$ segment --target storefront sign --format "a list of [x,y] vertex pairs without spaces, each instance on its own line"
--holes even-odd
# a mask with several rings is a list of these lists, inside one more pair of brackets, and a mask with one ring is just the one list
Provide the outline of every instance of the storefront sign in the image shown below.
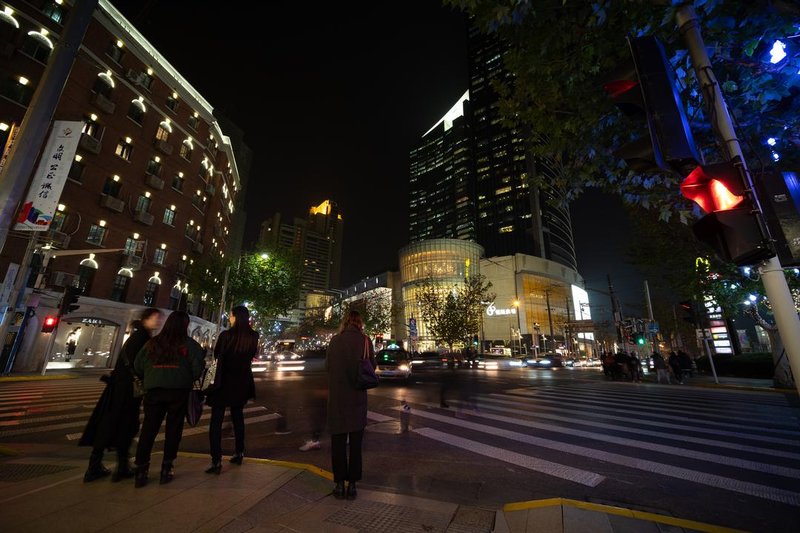
[[486,313],[487,316],[495,316],[516,315],[518,309],[514,308],[496,308],[494,304],[489,304],[491,305],[487,306]]
[[87,325],[100,326],[115,326],[119,325],[106,319],[91,317],[85,317],[80,319],[80,322]]

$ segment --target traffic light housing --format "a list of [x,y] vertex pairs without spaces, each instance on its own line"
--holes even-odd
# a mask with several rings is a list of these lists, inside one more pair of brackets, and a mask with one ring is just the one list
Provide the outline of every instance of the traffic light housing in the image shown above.
[[697,312],[697,308],[693,300],[688,300],[679,302],[680,318],[685,321],[696,327],[698,317]]
[[70,286],[65,289],[64,294],[62,298],[59,313],[60,316],[68,315],[76,310],[81,306],[78,303],[81,292],[78,288]]
[[643,346],[646,342],[646,337],[644,333],[636,333],[634,337],[635,344],[639,346]]
[[752,265],[775,255],[773,248],[758,219],[758,213],[744,186],[744,181],[740,171],[740,160],[737,156],[733,161],[710,165],[698,165],[683,181],[680,187],[683,196],[695,203],[707,214],[693,225],[693,231],[697,238],[709,245],[725,260],[740,266]]
[[52,333],[57,325],[59,320],[57,316],[46,316],[42,324],[41,332],[46,333]]
[[647,131],[638,139],[616,150],[615,155],[624,159],[632,170],[639,172],[671,171],[684,175],[702,161],[692,134],[677,87],[672,67],[659,40],[653,36],[627,38],[633,63],[623,66],[603,87],[620,111],[636,120],[645,119]]

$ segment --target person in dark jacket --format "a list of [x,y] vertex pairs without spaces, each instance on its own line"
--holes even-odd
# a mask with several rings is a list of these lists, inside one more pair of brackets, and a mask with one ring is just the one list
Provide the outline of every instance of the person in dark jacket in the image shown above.
[[157,308],[148,308],[142,311],[139,319],[132,322],[130,335],[121,348],[114,370],[108,380],[108,384],[89,421],[79,444],[93,447],[88,466],[83,482],[90,482],[107,476],[111,473],[102,463],[105,448],[116,448],[118,465],[111,478],[112,483],[134,476],[128,461],[130,446],[139,429],[139,421],[141,398],[133,396],[133,367],[135,356],[150,338],[151,333],[159,329],[163,315]]
[[137,354],[134,364],[134,371],[143,380],[146,391],[144,398],[144,418],[136,453],[135,488],[144,487],[147,483],[152,447],[162,422],[166,415],[165,444],[160,479],[161,484],[169,483],[174,477],[173,462],[176,457],[182,434],[184,419],[186,415],[188,396],[194,381],[199,378],[204,367],[204,349],[186,334],[190,321],[187,313],[175,310],[167,319],[161,332],[148,342]]
[[[332,436],[331,445],[332,466],[335,484],[334,495],[337,499],[347,498],[353,500],[356,496],[356,482],[362,478],[362,441],[367,419],[367,392],[356,387],[360,359],[368,357],[374,369],[376,367],[374,351],[372,344],[363,332],[363,320],[359,311],[351,310],[345,316],[338,334],[332,338],[327,350],[326,365],[329,380],[328,401],[328,427]],[[349,440],[349,461],[346,455]],[[345,480],[347,485],[345,494]]]
[[257,352],[259,335],[251,327],[249,321],[250,317],[248,309],[244,306],[237,306],[232,309],[231,328],[221,333],[215,347],[214,356],[217,360],[217,375],[215,382],[220,379],[219,386],[209,393],[206,403],[213,408],[209,429],[210,452],[212,463],[205,473],[220,474],[222,454],[222,424],[226,407],[229,408],[234,429],[235,441],[235,452],[229,461],[234,464],[241,465],[244,453],[244,421],[243,408],[247,401],[255,398],[255,386],[251,366],[252,361]]

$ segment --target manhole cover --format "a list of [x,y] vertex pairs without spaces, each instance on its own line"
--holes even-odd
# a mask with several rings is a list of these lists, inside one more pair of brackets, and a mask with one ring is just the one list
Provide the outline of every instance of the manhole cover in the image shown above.
[[372,533],[385,532],[399,533],[423,531],[433,533],[444,532],[450,520],[450,515],[445,513],[437,513],[414,508],[381,503],[377,502],[357,501],[329,516],[325,521],[336,524],[354,528],[361,532],[368,532]]
[[54,474],[73,469],[77,467],[71,466],[65,466],[41,464],[30,464],[8,463],[6,464],[0,464],[0,482],[16,482],[23,481],[42,476]]

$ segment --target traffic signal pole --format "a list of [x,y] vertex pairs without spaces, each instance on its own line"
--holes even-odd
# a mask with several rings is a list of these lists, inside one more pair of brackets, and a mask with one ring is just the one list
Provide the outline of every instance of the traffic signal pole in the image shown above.
[[[685,4],[676,8],[676,22],[682,35],[686,41],[696,75],[708,107],[713,129],[721,141],[728,161],[738,157],[741,162],[741,170],[749,196],[758,212],[759,222],[765,235],[769,235],[751,175],[747,169],[746,162],[721,90],[712,70],[710,59],[705,47],[700,29],[700,22],[692,5]],[[790,365],[794,378],[796,388],[800,393],[800,320],[779,259],[775,256],[760,263],[758,267]]]

